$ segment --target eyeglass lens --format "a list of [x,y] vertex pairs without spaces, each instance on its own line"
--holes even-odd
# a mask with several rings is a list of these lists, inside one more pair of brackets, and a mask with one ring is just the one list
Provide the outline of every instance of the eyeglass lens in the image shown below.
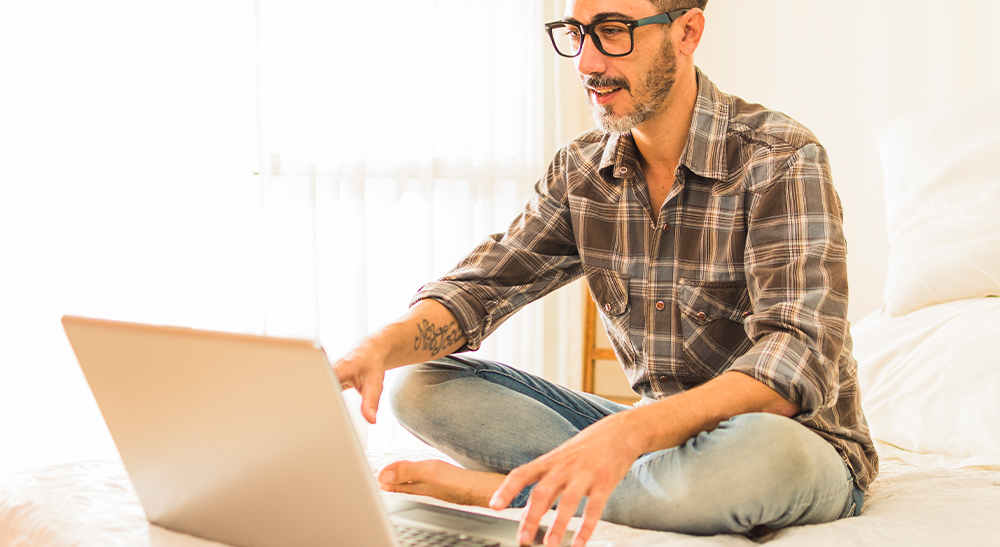
[[[593,33],[599,41],[599,45],[607,55],[622,55],[628,53],[632,47],[632,37],[628,26],[618,22],[611,21],[597,24]],[[580,52],[584,39],[581,27],[569,24],[552,27],[551,33],[555,47],[562,56],[575,56]]]

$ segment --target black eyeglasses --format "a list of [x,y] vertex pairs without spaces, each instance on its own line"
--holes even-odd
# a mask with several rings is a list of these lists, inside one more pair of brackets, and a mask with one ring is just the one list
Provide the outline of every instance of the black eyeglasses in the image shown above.
[[681,9],[637,20],[604,20],[586,25],[569,21],[558,21],[544,24],[558,55],[571,58],[578,56],[582,50],[587,35],[591,35],[598,50],[605,55],[613,57],[621,57],[631,53],[634,46],[633,33],[635,28],[652,24],[668,24],[690,10]]

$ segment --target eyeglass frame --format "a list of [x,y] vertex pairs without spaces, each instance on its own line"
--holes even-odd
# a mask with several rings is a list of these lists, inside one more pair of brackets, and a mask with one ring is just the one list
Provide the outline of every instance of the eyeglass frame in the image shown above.
[[[590,35],[599,51],[604,55],[611,57],[622,57],[631,54],[634,49],[634,30],[639,27],[654,24],[668,24],[687,13],[692,8],[684,8],[636,20],[606,19],[586,25],[577,22],[564,20],[551,22],[544,25],[556,52],[562,57],[573,58],[580,55],[584,47],[586,36]],[[619,54],[612,54],[605,51],[601,42],[595,31],[596,26],[608,23],[622,23],[629,29],[630,47],[627,52]],[[567,55],[561,52],[556,44],[556,40],[553,34],[553,29],[557,26],[573,26],[582,30],[580,44],[575,54]]]

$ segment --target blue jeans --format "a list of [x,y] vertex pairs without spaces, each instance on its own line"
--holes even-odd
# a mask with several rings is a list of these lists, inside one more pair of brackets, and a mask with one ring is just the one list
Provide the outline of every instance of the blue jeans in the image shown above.
[[[758,527],[780,528],[792,525],[827,522],[860,513],[863,494],[854,484],[851,473],[834,448],[811,430],[791,419],[769,414],[742,414],[720,424],[716,429],[701,433],[678,447],[645,454],[638,459],[610,497],[601,519],[638,528],[696,534],[747,533]],[[571,390],[507,366],[472,357],[458,355],[407,368],[396,380],[389,399],[399,422],[418,437],[468,469],[505,474],[555,448],[586,427],[611,414],[631,408],[594,395]],[[511,507],[524,507],[530,487],[514,499]]]

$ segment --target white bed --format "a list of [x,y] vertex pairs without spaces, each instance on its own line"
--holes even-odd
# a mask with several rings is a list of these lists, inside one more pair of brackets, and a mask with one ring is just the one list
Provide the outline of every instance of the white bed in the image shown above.
[[[1000,89],[980,91],[903,116],[880,130],[879,145],[885,171],[890,246],[889,269],[885,293],[886,307],[862,320],[852,328],[865,409],[881,459],[880,474],[870,489],[860,516],[828,524],[787,528],[755,540],[733,535],[702,537],[638,530],[600,522],[591,545],[745,546],[760,543],[795,546],[896,545],[912,547],[945,545],[1000,546],[1000,297],[1000,193]],[[0,476],[0,547],[135,546],[173,547],[221,545],[149,525],[120,461],[93,461],[54,466]],[[369,454],[374,471],[394,459],[435,457],[431,450]],[[519,510],[506,510],[503,514],[516,519]]]
[[[947,545],[1000,546],[1000,470],[963,467],[951,469],[941,463],[959,464],[959,459],[927,465],[911,464],[898,457],[898,450],[882,445],[882,472],[866,499],[866,506],[861,516],[829,524],[788,528],[756,541],[777,545],[842,547],[846,545],[896,545],[912,547]],[[115,547],[202,547],[223,545],[149,525],[120,461],[93,461],[54,466],[16,473],[0,480],[0,545],[7,547]],[[599,524],[590,545],[644,546],[651,545],[711,547],[756,545],[755,541],[736,535],[702,537],[638,530],[603,522]],[[370,459],[375,469],[394,459],[434,457],[430,450],[378,454]],[[506,510],[501,515],[516,519],[520,510]]]

